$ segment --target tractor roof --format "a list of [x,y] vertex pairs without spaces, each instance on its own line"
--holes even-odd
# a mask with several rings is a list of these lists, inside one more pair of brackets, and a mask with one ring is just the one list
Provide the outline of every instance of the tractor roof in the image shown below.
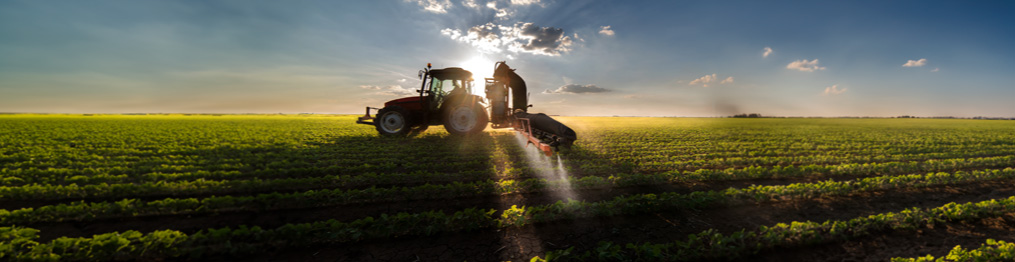
[[472,73],[468,71],[458,67],[450,67],[443,69],[433,69],[429,71],[429,74],[434,77],[440,79],[471,79]]

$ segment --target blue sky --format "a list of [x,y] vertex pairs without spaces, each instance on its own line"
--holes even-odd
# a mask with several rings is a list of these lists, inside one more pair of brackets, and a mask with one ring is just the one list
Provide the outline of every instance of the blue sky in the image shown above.
[[568,115],[714,116],[741,113],[788,116],[1015,116],[1015,76],[1011,73],[1015,67],[1015,4],[1008,2],[866,1],[816,2],[704,1],[392,0],[377,1],[0,1],[0,112],[118,113],[122,112],[315,113],[360,113],[365,106],[380,106],[385,101],[403,96],[420,83],[415,73],[429,62],[436,67],[462,66],[475,72],[492,71],[493,61],[505,60],[530,84],[532,111]]

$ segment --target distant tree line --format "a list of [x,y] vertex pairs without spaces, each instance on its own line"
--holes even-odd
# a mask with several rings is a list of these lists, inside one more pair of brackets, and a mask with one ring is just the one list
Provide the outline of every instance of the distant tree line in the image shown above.
[[737,114],[729,117],[736,118],[759,118],[764,117],[760,114],[756,113],[747,114],[746,113],[742,114]]
[[727,117],[732,118],[866,118],[912,118],[935,119],[967,119],[990,120],[1015,120],[1015,117],[986,117],[982,116],[970,117],[938,116],[924,117],[907,115],[903,115],[892,117],[883,117],[861,116],[850,116],[828,117],[819,117],[797,116],[764,116],[760,114],[756,113],[743,113],[729,116]]

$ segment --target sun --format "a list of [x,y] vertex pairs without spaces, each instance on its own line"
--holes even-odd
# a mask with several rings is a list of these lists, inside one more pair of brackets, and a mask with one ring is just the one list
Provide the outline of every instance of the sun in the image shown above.
[[474,94],[481,94],[481,92],[485,87],[485,82],[484,78],[492,78],[494,70],[494,62],[481,55],[477,55],[464,62],[461,63],[461,67],[466,70],[472,72],[474,81],[472,90]]
[[483,56],[475,56],[466,61],[462,62],[461,67],[473,73],[473,77],[477,83],[482,83],[484,80],[484,78],[492,78],[494,70],[494,62],[490,60]]

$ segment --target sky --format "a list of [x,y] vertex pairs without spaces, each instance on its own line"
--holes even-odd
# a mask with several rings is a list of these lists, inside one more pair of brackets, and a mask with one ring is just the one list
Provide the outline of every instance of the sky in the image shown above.
[[532,111],[556,115],[609,116],[722,116],[745,113],[779,116],[902,116],[1015,117],[1015,11],[1015,1],[590,1],[530,0],[249,1],[33,1],[1,0],[0,5],[0,112],[92,113],[362,113],[367,106],[379,107],[389,100],[411,95],[420,83],[417,72],[431,62],[435,68],[462,67],[476,73],[477,79],[490,76],[495,61],[504,61],[528,82]]

